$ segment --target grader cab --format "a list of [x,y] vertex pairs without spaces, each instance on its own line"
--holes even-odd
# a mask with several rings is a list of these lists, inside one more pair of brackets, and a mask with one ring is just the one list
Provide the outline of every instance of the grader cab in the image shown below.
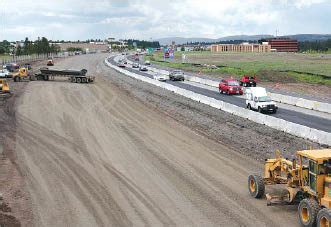
[[255,198],[261,198],[265,193],[265,185],[273,185],[282,184],[286,186],[286,192],[282,195],[274,195],[266,194],[267,201],[267,205],[286,204],[299,204],[298,209],[298,215],[302,226],[330,226],[331,220],[331,149],[326,149],[322,150],[305,150],[297,152],[297,159],[290,161],[282,157],[278,151],[275,159],[267,159],[265,163],[264,177],[257,175],[250,175],[248,179],[248,189],[250,194]]
[[10,93],[10,88],[8,83],[6,79],[0,79],[0,94],[2,94],[6,95]]
[[13,78],[14,82],[19,82],[25,80],[30,80],[30,76],[29,69],[26,67],[21,67],[23,68],[19,68],[19,70],[13,74]]

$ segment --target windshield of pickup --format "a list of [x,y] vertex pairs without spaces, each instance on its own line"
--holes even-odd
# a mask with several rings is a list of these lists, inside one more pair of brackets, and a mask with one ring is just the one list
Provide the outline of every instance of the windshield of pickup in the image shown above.
[[228,85],[231,86],[239,86],[239,83],[236,81],[228,81]]
[[263,97],[258,97],[258,101],[261,102],[271,102],[272,101],[270,97],[268,96],[261,96]]

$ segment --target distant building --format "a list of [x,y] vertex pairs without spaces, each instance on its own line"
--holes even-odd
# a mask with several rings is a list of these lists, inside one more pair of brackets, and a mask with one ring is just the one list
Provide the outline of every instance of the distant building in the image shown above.
[[287,38],[274,38],[272,39],[267,39],[266,41],[271,45],[271,49],[277,52],[298,52],[298,41],[296,40],[291,39]]
[[236,44],[221,44],[211,45],[210,50],[211,48],[211,52],[270,52],[271,50],[271,45],[270,45],[266,42],[261,43],[263,44],[252,44],[248,43]]

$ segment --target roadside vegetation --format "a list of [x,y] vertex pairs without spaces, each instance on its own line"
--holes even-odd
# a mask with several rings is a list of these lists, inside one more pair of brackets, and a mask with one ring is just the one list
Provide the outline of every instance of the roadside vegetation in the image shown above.
[[[168,59],[164,60],[163,53],[155,53],[151,56],[147,56],[147,59],[157,64],[169,67],[180,69],[187,71],[209,75],[213,77],[220,78],[226,76],[230,76],[238,78],[245,74],[252,75],[256,74],[260,80],[272,82],[301,82],[313,84],[321,84],[331,86],[331,56],[326,54],[307,54],[267,53],[213,53],[206,51],[201,52],[175,52],[175,59]],[[186,54],[186,61],[182,63],[182,54]]]

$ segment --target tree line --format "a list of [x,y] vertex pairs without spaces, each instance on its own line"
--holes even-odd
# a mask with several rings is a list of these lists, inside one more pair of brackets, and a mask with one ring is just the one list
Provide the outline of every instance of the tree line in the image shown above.
[[10,46],[11,48],[10,42],[6,41],[8,40],[2,40],[4,41],[0,42],[0,54],[5,54],[10,52]]
[[19,45],[17,46],[16,51],[16,55],[22,55],[41,54],[56,53],[60,51],[60,47],[54,44],[50,44],[50,43],[47,38],[43,37],[41,39],[39,38],[33,42],[31,41],[27,38],[25,38],[23,45],[24,46]]
[[0,43],[0,54],[14,54],[18,56],[20,55],[24,55],[41,54],[56,53],[60,51],[60,47],[56,45],[49,42],[47,38],[43,37],[31,42],[28,38],[25,38],[24,42],[15,46],[15,47],[11,46],[10,42],[9,42],[5,40],[1,42]]
[[329,40],[325,40],[309,41],[299,42],[299,50],[302,52],[308,52],[312,51],[321,52],[326,52],[331,50],[331,39],[327,39]]

